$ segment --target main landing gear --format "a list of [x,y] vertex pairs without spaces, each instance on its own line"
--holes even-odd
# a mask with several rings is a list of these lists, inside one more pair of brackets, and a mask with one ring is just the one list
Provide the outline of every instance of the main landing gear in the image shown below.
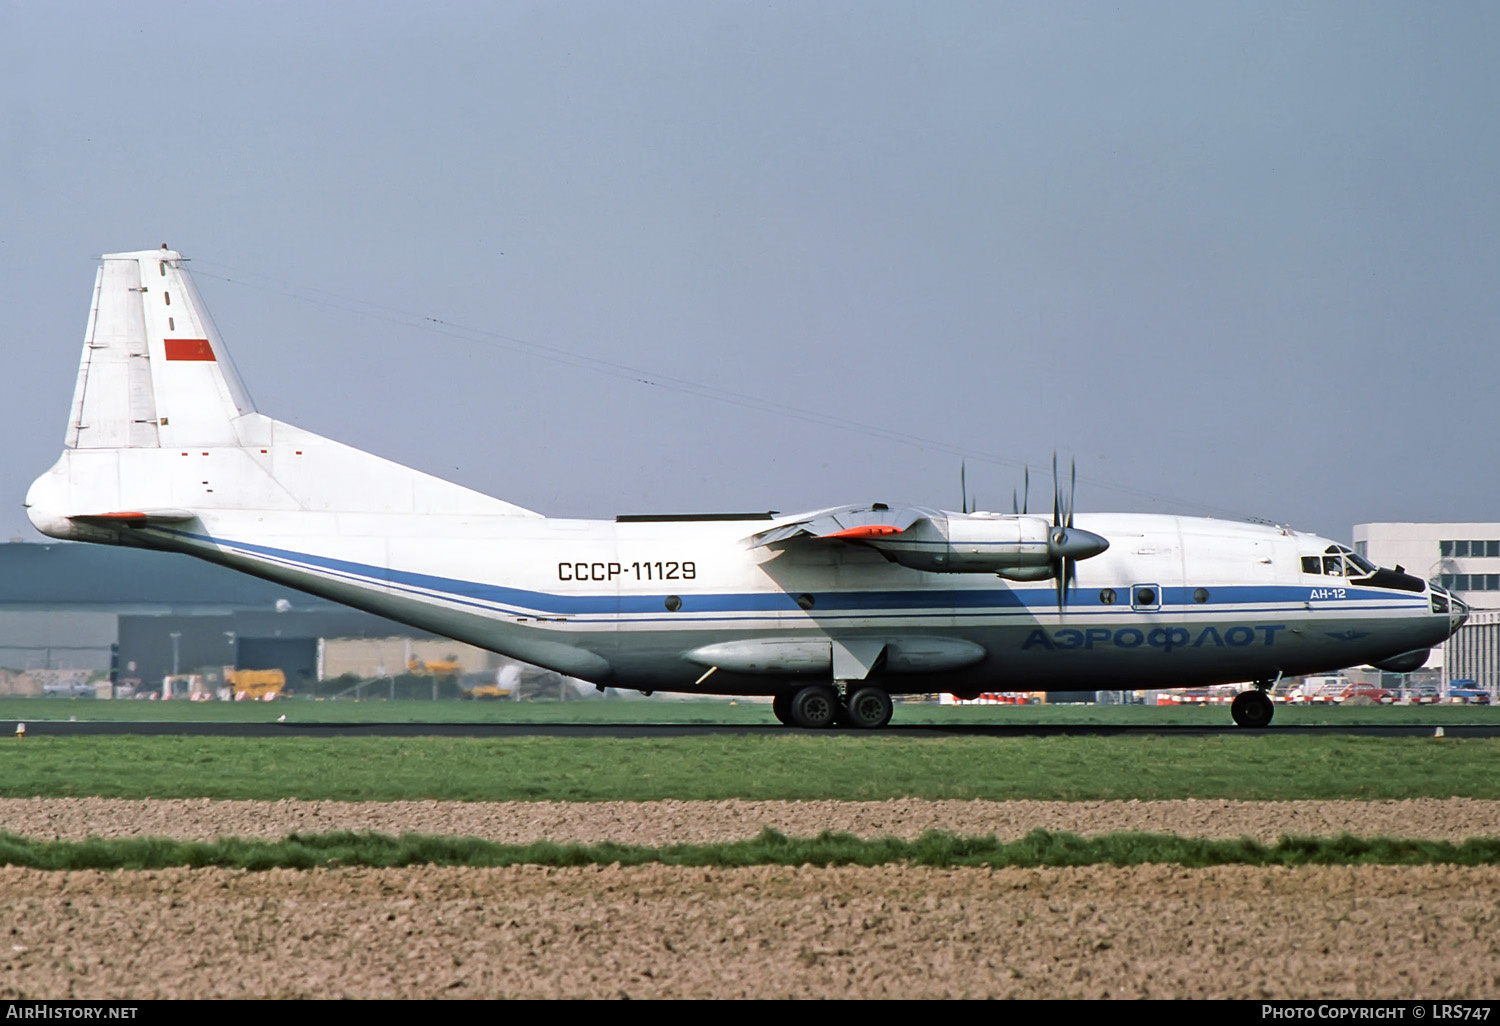
[[782,724],[810,729],[819,729],[837,725],[863,729],[877,729],[888,725],[893,711],[892,701],[885,689],[871,685],[863,685],[850,692],[844,687],[817,684],[805,686],[794,692],[780,693],[773,698],[772,707],[774,715]]
[[1258,729],[1268,726],[1273,716],[1274,706],[1267,692],[1272,681],[1257,681],[1253,690],[1242,692],[1233,699],[1231,706],[1231,714],[1236,724],[1240,727]]

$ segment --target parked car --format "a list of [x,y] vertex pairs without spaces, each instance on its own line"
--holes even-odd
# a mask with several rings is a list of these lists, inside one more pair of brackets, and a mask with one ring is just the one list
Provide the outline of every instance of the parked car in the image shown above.
[[1340,694],[1338,700],[1341,702],[1356,698],[1370,699],[1378,702],[1388,704],[1394,701],[1395,697],[1393,693],[1376,685],[1368,684],[1356,684],[1345,688]]
[[44,683],[43,694],[51,696],[68,696],[72,697],[93,696],[97,690],[94,685],[80,681]]
[[1477,681],[1470,679],[1454,679],[1450,681],[1449,692],[1449,701],[1473,704],[1490,704],[1491,698],[1489,691],[1479,686]]

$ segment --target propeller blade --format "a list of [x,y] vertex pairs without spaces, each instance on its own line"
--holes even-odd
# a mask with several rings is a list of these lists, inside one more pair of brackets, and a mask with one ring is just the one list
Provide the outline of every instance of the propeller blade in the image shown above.
[[1024,514],[1029,514],[1029,463],[1025,467],[1023,478],[1023,499],[1021,512]]
[[1049,537],[1049,545],[1052,550],[1051,567],[1054,573],[1059,614],[1065,610],[1070,589],[1075,579],[1078,559],[1096,555],[1108,548],[1108,540],[1088,531],[1077,531],[1074,526],[1074,501],[1076,493],[1076,459],[1070,460],[1070,477],[1069,490],[1065,498],[1061,491],[1056,452],[1053,458],[1054,494],[1053,528]]
[[966,462],[961,460],[961,500],[962,504],[961,511],[966,514],[972,512],[969,506],[966,483]]
[[1020,511],[1017,500],[1017,493],[1013,488],[1013,500],[1012,504],[1013,508],[1013,514],[1019,514]]
[[1058,476],[1057,459],[1056,453],[1054,451],[1052,463],[1054,486],[1053,527],[1061,527],[1061,501],[1060,484]]
[[1076,460],[1070,460],[1070,488],[1067,505],[1066,522],[1066,527],[1073,528],[1074,497],[1076,490]]

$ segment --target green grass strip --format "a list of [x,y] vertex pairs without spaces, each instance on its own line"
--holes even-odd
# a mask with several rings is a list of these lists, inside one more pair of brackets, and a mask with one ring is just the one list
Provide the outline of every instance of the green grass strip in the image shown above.
[[684,844],[656,847],[608,843],[589,845],[542,842],[512,846],[471,838],[343,832],[291,835],[279,842],[240,839],[194,842],[151,838],[120,840],[47,841],[0,833],[0,864],[48,870],[147,870],[174,867],[214,867],[253,871],[287,868],[444,866],[491,867],[534,865],[554,867],[659,864],[690,867],[919,865],[934,867],[1018,867],[1168,864],[1197,868],[1221,865],[1267,866],[1400,865],[1449,864],[1463,866],[1500,865],[1500,838],[1479,837],[1459,842],[1341,836],[1332,838],[1284,837],[1271,846],[1248,839],[1214,840],[1147,833],[1117,833],[1090,838],[1039,829],[1013,842],[928,831],[915,840],[891,838],[863,839],[847,834],[826,832],[814,838],[791,838],[767,828],[753,839],[715,844]]
[[74,797],[374,801],[426,800],[461,801],[836,800],[926,799],[1146,800],[1165,799],[1301,800],[1451,798],[1500,799],[1500,739],[1411,737],[1383,738],[1281,734],[1270,732],[1174,738],[1155,735],[914,738],[853,732],[780,732],[763,737],[722,736],[659,738],[223,738],[124,736],[0,739],[0,798]]

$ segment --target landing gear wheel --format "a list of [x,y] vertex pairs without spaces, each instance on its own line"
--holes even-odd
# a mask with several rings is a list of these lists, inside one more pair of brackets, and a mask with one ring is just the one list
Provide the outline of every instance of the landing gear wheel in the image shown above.
[[789,726],[794,725],[790,711],[790,705],[793,695],[786,693],[779,693],[773,696],[772,710],[775,717],[781,724]]
[[1255,729],[1263,728],[1270,724],[1274,711],[1274,706],[1269,697],[1264,691],[1257,689],[1243,692],[1235,697],[1231,705],[1231,714],[1236,724],[1241,727]]
[[788,706],[788,711],[793,725],[811,729],[819,729],[831,726],[838,710],[838,700],[832,688],[821,685],[813,685],[802,688],[793,695]]
[[863,729],[878,729],[888,725],[893,711],[892,699],[884,689],[872,686],[858,688],[849,698],[840,722],[852,727]]

